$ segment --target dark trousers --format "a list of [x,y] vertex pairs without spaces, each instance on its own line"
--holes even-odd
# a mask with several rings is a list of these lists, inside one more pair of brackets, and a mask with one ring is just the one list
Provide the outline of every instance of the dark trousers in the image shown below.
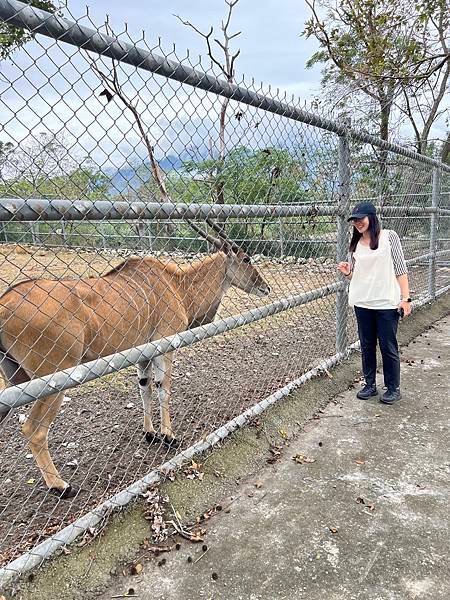
[[377,340],[379,341],[383,364],[384,383],[390,392],[400,388],[400,361],[397,338],[396,337],[399,318],[398,310],[394,309],[378,310],[355,307],[355,311],[358,325],[358,331],[361,345],[363,374],[367,385],[375,385],[377,362],[376,354]]

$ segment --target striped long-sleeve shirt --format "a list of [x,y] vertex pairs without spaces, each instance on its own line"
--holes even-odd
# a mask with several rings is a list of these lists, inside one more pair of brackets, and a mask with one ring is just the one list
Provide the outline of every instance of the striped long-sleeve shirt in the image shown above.
[[398,234],[394,231],[389,229],[389,239],[394,267],[395,274],[397,277],[404,274],[408,274],[408,270],[405,259],[402,246]]

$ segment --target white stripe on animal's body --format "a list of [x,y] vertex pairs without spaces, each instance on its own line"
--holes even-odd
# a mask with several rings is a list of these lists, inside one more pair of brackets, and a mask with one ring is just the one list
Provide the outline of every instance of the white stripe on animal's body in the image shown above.
[[143,405],[144,419],[144,423],[143,427],[145,432],[149,432],[153,433],[155,431],[152,422],[152,397],[151,374],[151,363],[145,366],[137,365],[137,369],[139,384],[139,390]]
[[159,356],[159,357],[154,358],[153,363],[155,382],[158,383],[162,383],[166,372],[165,360],[163,356]]
[[156,385],[160,409],[161,419],[161,433],[165,435],[172,436],[173,434],[171,429],[169,408],[170,388],[170,377],[168,377],[169,365],[169,361],[170,359],[164,356],[154,358],[153,362],[153,366]]

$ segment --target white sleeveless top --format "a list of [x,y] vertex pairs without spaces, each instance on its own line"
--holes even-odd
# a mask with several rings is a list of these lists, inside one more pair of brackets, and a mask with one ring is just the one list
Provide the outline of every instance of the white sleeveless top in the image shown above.
[[381,230],[378,248],[374,250],[358,242],[353,257],[354,262],[353,273],[349,288],[349,305],[372,309],[396,309],[401,299],[401,293],[399,284],[397,280],[391,248],[389,230]]

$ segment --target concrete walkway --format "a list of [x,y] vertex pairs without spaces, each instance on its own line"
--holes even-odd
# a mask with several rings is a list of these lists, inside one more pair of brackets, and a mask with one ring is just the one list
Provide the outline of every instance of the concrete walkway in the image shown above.
[[209,548],[204,555],[201,546],[183,542],[181,549],[165,556],[166,564],[158,567],[155,560],[146,564],[140,576],[117,578],[102,600],[133,592],[135,597],[145,600],[282,600],[286,599],[329,600],[369,600],[450,599],[449,522],[450,461],[449,418],[450,364],[450,316],[434,325],[402,351],[403,400],[395,406],[384,406],[375,399],[366,402],[355,399],[355,390],[344,393],[331,402],[320,418],[307,424],[302,433],[284,449],[280,460],[239,486],[237,498],[223,500],[224,508],[229,502],[229,512],[221,511],[208,523],[205,542]]

